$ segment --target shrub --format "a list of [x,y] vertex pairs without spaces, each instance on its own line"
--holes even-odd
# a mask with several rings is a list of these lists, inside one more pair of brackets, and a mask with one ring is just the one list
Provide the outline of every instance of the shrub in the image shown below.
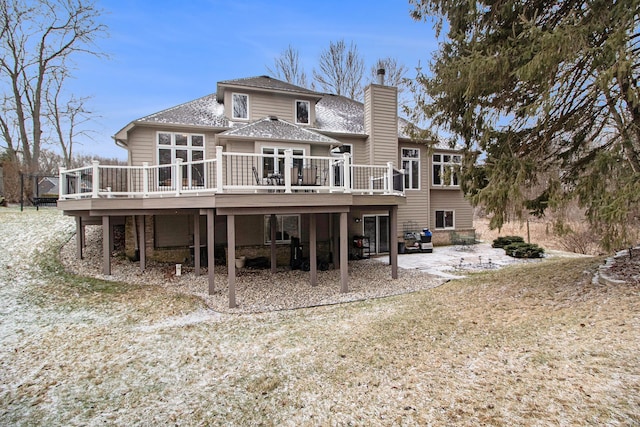
[[510,256],[517,258],[541,258],[544,253],[544,249],[535,244],[533,244],[522,242],[516,242],[508,245],[504,246],[505,253]]
[[504,247],[513,243],[524,243],[524,239],[522,237],[518,236],[501,236],[494,240],[492,246],[494,248],[504,248]]

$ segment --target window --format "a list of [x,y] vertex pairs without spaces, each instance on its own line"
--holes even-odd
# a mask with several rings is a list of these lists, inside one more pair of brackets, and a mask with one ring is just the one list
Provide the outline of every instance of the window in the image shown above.
[[457,186],[459,185],[458,178],[458,174],[461,164],[461,155],[439,154],[433,154],[433,185],[446,185]]
[[436,218],[436,229],[454,229],[454,211],[435,210]]
[[237,119],[248,119],[248,95],[244,94],[234,93],[232,95],[232,118]]
[[310,124],[310,101],[302,101],[298,100],[295,101],[296,111],[296,124]]
[[[195,162],[204,160],[204,135],[166,132],[158,132],[157,136],[158,152],[158,164],[160,167],[158,173],[158,186],[173,186],[172,175],[174,169],[170,166],[162,167],[162,165],[170,165],[176,163],[177,159],[182,159],[183,162]],[[182,171],[183,185],[188,188],[204,186],[205,178],[205,170],[203,162],[198,164],[186,165],[182,165]]]
[[[276,215],[276,244],[286,244],[291,243],[291,238],[300,236],[300,215]],[[264,215],[264,240],[265,244],[271,244],[271,215]]]
[[402,160],[402,167],[405,171],[404,180],[405,178],[404,187],[406,189],[420,189],[420,149],[410,149],[404,148],[401,150]]
[[[271,174],[283,174],[285,171],[284,162],[285,152],[286,148],[270,147],[263,147],[262,150],[263,157],[262,172],[262,176],[266,177]],[[303,158],[293,158],[293,167],[298,167],[298,171],[301,171],[303,166]],[[293,156],[304,156],[304,150],[300,149],[293,149],[292,152]]]

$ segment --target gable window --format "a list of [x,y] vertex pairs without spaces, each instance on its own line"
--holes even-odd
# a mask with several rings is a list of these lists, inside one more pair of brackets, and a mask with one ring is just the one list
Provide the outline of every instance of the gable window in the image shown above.
[[[178,158],[185,162],[196,162],[204,160],[204,135],[200,134],[194,134],[167,132],[157,132],[158,166],[158,185],[164,187],[170,187],[174,186],[173,179],[173,167],[168,165],[176,164]],[[183,186],[188,188],[204,186],[205,178],[205,172],[204,163],[197,163],[189,165],[183,165],[182,170]]]
[[296,114],[296,124],[310,124],[310,101],[305,101],[295,100]]
[[458,178],[458,174],[461,164],[461,155],[439,154],[433,154],[433,185],[443,186],[444,185],[457,186],[459,185]]
[[232,93],[232,118],[237,119],[248,119],[248,94]]
[[436,220],[436,229],[454,229],[454,211],[450,210],[435,210]]
[[401,153],[402,167],[405,171],[404,180],[404,189],[420,189],[420,149],[414,149],[402,148]]
[[[276,215],[276,244],[286,244],[291,243],[291,237],[300,237],[300,215]],[[264,215],[264,241],[266,245],[271,243],[271,215]]]

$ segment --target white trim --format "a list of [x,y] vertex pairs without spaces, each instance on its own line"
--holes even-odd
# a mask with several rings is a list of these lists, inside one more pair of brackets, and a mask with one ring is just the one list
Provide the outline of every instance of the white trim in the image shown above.
[[[202,152],[202,161],[206,160],[206,134],[168,131],[157,130],[156,136],[155,165],[159,167],[165,166],[160,164],[160,150],[169,150],[171,157],[170,165],[176,163],[176,154],[177,150],[186,151],[187,159],[183,163],[189,163],[194,162],[193,157],[193,152]],[[176,135],[187,135],[187,145],[176,145]],[[193,178],[189,179],[192,173],[193,164],[191,167],[187,166],[187,177],[183,177],[189,182],[188,188],[192,188]],[[170,144],[159,144],[160,134],[166,134],[170,135]],[[199,188],[204,186],[207,181],[207,168],[203,167],[202,185],[195,185],[194,188]],[[202,137],[202,146],[197,146],[192,145],[193,137]],[[161,188],[168,188],[159,183],[157,184]],[[199,162],[200,160],[194,161]]]
[[[306,152],[305,148],[301,148],[296,146],[278,145],[265,144],[260,146],[259,154],[261,154],[262,160],[259,165],[259,171],[262,177],[266,177],[266,174],[264,170],[264,163],[267,156],[274,158],[274,168],[273,173],[285,173],[279,170],[280,165],[279,164],[278,159],[284,159],[284,151],[290,149],[295,152],[297,152],[293,154],[296,156],[305,156]],[[265,154],[265,149],[269,150],[273,150],[273,153]]]
[[[459,175],[457,176],[458,182],[457,184],[453,184],[454,174],[452,173],[451,177],[451,181],[448,183],[444,183],[443,175],[445,168],[461,167],[461,155],[458,153],[452,153],[434,152],[431,156],[431,165],[430,169],[431,179],[431,183],[432,187],[442,188],[443,187],[456,188],[460,188],[459,179],[460,179]],[[440,175],[439,177],[441,182],[438,184],[435,183],[435,168],[436,164],[440,166]],[[445,161],[443,156],[450,156],[450,161]],[[434,158],[436,156],[440,156],[440,160],[435,162]],[[458,161],[453,161],[454,156],[458,158]]]
[[[422,169],[421,160],[421,152],[420,148],[410,147],[400,147],[400,163],[401,167],[405,172],[405,176],[408,176],[412,182],[412,176],[409,170],[404,168],[404,161],[416,162],[418,166],[418,180],[417,187],[410,187],[404,186],[404,190],[415,191],[421,191],[421,167]],[[409,150],[416,151],[418,155],[417,157],[404,157],[403,150]]]
[[[232,91],[231,98],[231,113],[232,119],[239,120],[246,120],[248,121],[250,116],[249,111],[250,102],[249,99],[249,95],[245,93],[233,92]],[[236,95],[240,96],[244,96],[246,99],[246,117],[239,117],[235,116],[235,97]]]
[[[435,219],[434,224],[434,229],[437,230],[454,230],[456,225],[455,218],[455,210],[453,209],[435,209],[434,212]],[[438,227],[437,224],[437,213],[439,212],[451,212],[452,216],[452,221],[453,225],[451,226],[446,226],[446,222],[444,216],[443,219],[444,223],[445,221],[444,227]]]

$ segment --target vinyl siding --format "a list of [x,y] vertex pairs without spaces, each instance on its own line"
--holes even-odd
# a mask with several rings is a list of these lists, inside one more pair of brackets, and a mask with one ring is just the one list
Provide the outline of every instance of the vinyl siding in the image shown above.
[[365,131],[369,136],[368,142],[369,160],[370,164],[384,164],[391,159],[397,167],[398,147],[397,114],[397,88],[388,86],[370,85],[365,90]]
[[429,176],[430,166],[429,157],[427,148],[423,145],[407,143],[399,143],[397,158],[400,158],[402,148],[418,148],[420,151],[420,190],[405,190],[406,205],[399,205],[398,214],[398,236],[403,236],[405,227],[410,222],[415,223],[418,231],[426,227],[433,228],[429,213],[430,211],[429,187],[430,183],[430,174]]
[[463,196],[462,191],[450,189],[448,190],[439,190],[435,189],[431,191],[431,205],[430,220],[431,228],[435,229],[435,210],[454,210],[454,223],[455,229],[469,229],[473,228],[473,210],[470,204]]
[[140,166],[143,162],[147,162],[151,165],[157,164],[157,132],[171,132],[197,134],[204,134],[205,138],[205,159],[215,158],[215,132],[202,132],[198,130],[186,130],[183,128],[178,128],[169,126],[165,127],[142,127],[138,126],[129,132],[127,141],[129,146],[130,156],[129,160],[131,165]]
[[[224,95],[225,99],[224,103],[225,113],[226,117],[232,117],[232,93],[242,93],[248,95],[249,113],[249,118],[248,122],[256,121],[268,116],[276,116],[281,119],[295,124],[295,100],[302,100],[310,102],[310,126],[315,122],[315,101],[309,97],[290,95],[286,95],[279,93],[271,93],[257,92],[249,90],[245,91],[239,90],[227,90]],[[243,120],[233,119],[242,123]]]
[[130,152],[130,160],[132,165],[140,165],[144,162],[147,162],[151,165],[156,163],[157,154],[156,153],[156,137],[157,129],[136,127],[128,133],[128,140],[127,140]]

